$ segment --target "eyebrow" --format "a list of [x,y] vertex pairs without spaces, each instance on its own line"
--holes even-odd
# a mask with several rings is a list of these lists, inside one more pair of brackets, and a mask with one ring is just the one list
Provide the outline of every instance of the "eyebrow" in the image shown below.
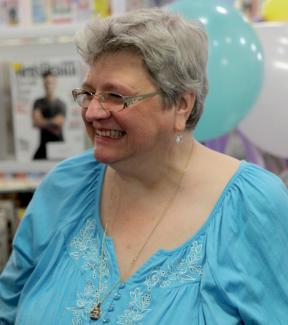
[[89,90],[87,89],[93,90],[93,87],[88,83],[84,82],[83,84],[82,82],[81,88],[85,89]]
[[[132,93],[133,91],[132,89],[116,83],[111,82],[107,82],[102,85],[102,90],[107,91],[107,90],[111,91],[115,91],[117,93]],[[93,91],[95,91],[94,87],[90,86],[92,85],[86,82],[83,82],[81,86],[81,88]],[[135,93],[135,90],[134,91]]]

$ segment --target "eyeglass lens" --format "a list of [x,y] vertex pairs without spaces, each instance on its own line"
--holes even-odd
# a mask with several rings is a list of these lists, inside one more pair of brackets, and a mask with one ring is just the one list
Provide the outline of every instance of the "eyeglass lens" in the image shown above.
[[124,101],[121,95],[116,94],[112,93],[106,93],[95,95],[91,93],[87,92],[81,92],[76,94],[75,93],[74,97],[79,105],[79,106],[83,108],[87,108],[88,107],[90,103],[94,98],[100,102],[102,108],[106,110],[114,111],[118,111],[123,109],[124,107]]

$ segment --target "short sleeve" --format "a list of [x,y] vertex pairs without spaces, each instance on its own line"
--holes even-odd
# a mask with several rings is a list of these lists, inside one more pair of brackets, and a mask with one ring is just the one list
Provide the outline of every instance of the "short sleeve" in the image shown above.
[[36,99],[33,103],[33,111],[35,111],[37,109],[41,108],[42,103],[41,105],[41,99]]
[[62,100],[58,99],[57,101],[57,105],[58,109],[56,110],[57,112],[57,114],[62,115],[65,117],[66,115],[66,105]]
[[45,98],[39,98],[34,101],[33,106],[33,111],[38,110],[40,110],[44,117],[47,118],[52,118],[58,115],[66,116],[66,111],[67,111],[65,102],[58,98],[53,101],[54,102],[50,102]]
[[208,263],[223,305],[227,305],[227,310],[236,313],[243,323],[249,325],[255,324],[268,325],[274,324],[281,325],[288,324],[288,203],[288,195],[287,190],[283,183],[273,174],[255,166],[247,165],[229,190],[219,211],[213,229],[213,239],[208,243],[209,255]]

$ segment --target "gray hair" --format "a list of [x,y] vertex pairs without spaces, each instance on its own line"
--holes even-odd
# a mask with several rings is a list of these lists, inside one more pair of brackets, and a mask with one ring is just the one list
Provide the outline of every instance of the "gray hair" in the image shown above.
[[185,92],[193,92],[197,98],[191,114],[186,124],[186,128],[194,128],[199,120],[203,111],[204,102],[208,91],[207,64],[208,56],[208,41],[206,32],[200,21],[187,21],[179,15],[170,13],[161,9],[152,9],[143,9],[132,11],[122,15],[105,18],[98,18],[88,23],[85,28],[76,33],[75,40],[78,51],[86,63],[91,66],[100,55],[106,52],[117,51],[129,48],[135,49],[142,57],[152,79],[159,88],[166,107],[170,107],[178,102]]

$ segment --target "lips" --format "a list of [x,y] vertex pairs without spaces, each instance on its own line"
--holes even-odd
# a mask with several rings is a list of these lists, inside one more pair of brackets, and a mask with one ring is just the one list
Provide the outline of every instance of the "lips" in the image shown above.
[[96,129],[96,135],[98,136],[111,138],[116,139],[118,139],[124,136],[126,133],[125,131],[109,129]]

